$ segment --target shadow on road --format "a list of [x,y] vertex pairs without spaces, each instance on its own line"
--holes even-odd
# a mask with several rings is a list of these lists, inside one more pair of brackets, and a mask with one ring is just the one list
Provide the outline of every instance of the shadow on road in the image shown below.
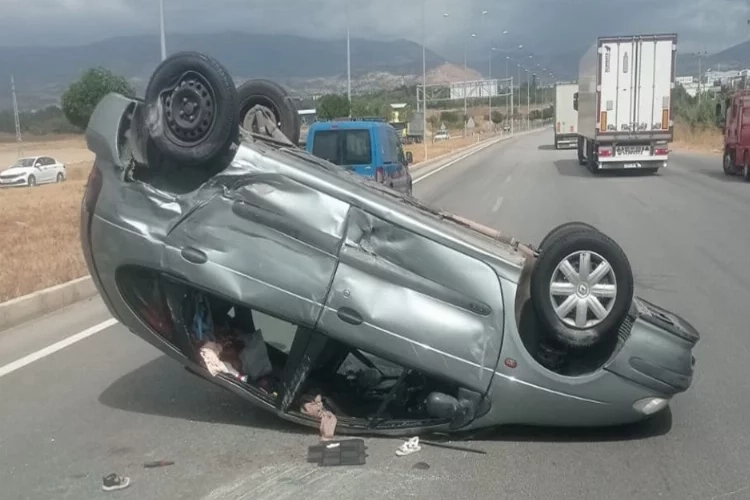
[[745,182],[741,173],[734,175],[726,175],[721,168],[714,170],[715,169],[708,170],[706,169],[698,170],[699,173],[708,177],[727,182],[738,182],[743,183]]
[[667,408],[650,419],[639,423],[609,427],[591,428],[562,428],[510,425],[474,433],[466,440],[485,441],[536,442],[570,443],[575,442],[605,442],[643,440],[667,434],[671,429],[673,420],[671,410],[668,406]]
[[285,432],[310,432],[310,429],[292,424],[280,419],[271,413],[257,408],[249,402],[230,392],[190,373],[169,357],[162,356],[121,377],[106,389],[99,397],[99,402],[109,407],[130,412],[162,416],[193,421],[255,427]]
[[556,150],[554,144],[541,144],[543,145],[539,145],[537,149],[540,150]]
[[559,174],[563,176],[590,178],[602,178],[625,177],[629,178],[636,177],[656,177],[660,176],[661,172],[651,173],[645,172],[639,169],[632,169],[604,170],[600,171],[596,174],[592,174],[585,166],[579,165],[577,159],[569,160],[556,160],[554,164]]

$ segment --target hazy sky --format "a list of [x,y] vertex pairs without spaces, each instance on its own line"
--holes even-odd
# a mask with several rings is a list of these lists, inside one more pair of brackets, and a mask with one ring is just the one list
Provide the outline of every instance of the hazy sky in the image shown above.
[[[588,45],[596,35],[630,34],[671,31],[678,32],[680,51],[708,50],[717,51],[750,38],[750,0],[426,0],[427,45],[431,47],[460,46],[460,42],[474,32],[484,46],[499,44],[503,30],[509,30],[506,43],[522,43],[532,51],[559,52]],[[325,38],[337,38],[345,35],[348,4],[349,24],[353,36],[365,37],[386,36],[421,40],[423,0],[164,0],[168,32],[211,32],[230,30],[285,33]],[[158,32],[158,0],[0,0],[0,45],[19,45],[78,44],[115,35]]]

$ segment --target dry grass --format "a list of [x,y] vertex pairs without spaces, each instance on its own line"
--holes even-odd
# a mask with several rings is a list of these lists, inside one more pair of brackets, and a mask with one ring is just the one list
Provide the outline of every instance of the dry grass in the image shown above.
[[3,236],[2,253],[3,266],[0,270],[0,302],[84,276],[87,272],[79,241],[79,210],[90,162],[83,162],[69,166],[69,180],[60,184],[41,185],[35,188],[5,188],[0,191],[0,232]]
[[[450,130],[451,139],[432,143],[430,138],[427,141],[427,160],[433,159],[439,156],[460,150],[472,145],[484,139],[494,137],[486,134],[476,134],[473,136],[461,137],[463,130]],[[414,159],[414,164],[424,161],[424,153],[425,151],[424,144],[410,144],[404,146],[404,150],[412,152]]]
[[681,123],[675,124],[674,139],[671,147],[676,150],[721,154],[723,150],[723,138],[721,130],[715,128],[693,129]]

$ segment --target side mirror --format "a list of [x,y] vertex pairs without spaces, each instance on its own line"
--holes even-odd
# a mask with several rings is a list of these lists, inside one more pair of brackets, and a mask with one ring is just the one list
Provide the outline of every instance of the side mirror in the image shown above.
[[580,93],[576,92],[573,97],[573,107],[575,111],[578,111],[578,102],[579,94]]
[[413,163],[413,154],[410,150],[405,153],[407,164],[409,164]]

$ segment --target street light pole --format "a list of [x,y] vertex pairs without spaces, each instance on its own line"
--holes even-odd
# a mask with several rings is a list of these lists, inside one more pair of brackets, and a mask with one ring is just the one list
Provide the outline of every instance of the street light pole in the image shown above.
[[529,77],[530,73],[528,69],[525,69],[527,78],[527,130],[530,130],[530,84]]
[[161,54],[161,59],[163,62],[166,58],[166,52],[165,31],[164,8],[164,0],[159,0],[160,18],[160,32]]
[[[489,110],[488,114],[490,127],[494,132],[494,123],[492,119],[492,97],[493,93],[492,82],[492,64],[493,52],[497,49],[493,47],[490,49],[489,66],[488,77],[490,82],[489,95]],[[496,84],[494,89],[496,92]]]
[[426,0],[423,0],[422,5],[422,64],[423,68],[422,83],[422,92],[423,100],[422,107],[423,121],[422,119],[423,129],[422,139],[423,145],[423,161],[427,160],[426,122],[427,123],[426,115],[427,111],[426,106],[426,18],[425,20],[426,12]]
[[347,35],[347,93],[349,108],[349,119],[352,116],[351,111],[351,63],[350,40],[349,11],[349,1],[347,0],[346,5],[346,13]]

